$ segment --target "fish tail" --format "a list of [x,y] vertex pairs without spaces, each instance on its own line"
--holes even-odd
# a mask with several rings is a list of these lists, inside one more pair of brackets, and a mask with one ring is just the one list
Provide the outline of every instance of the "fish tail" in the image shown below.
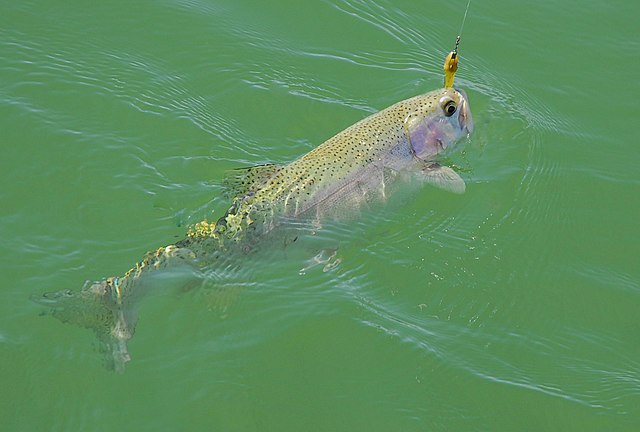
[[108,278],[97,282],[87,282],[81,290],[76,292],[67,289],[55,292],[50,292],[31,299],[37,303],[47,306],[48,310],[42,314],[52,316],[63,322],[93,330],[99,341],[101,350],[104,354],[107,368],[120,372],[124,371],[125,364],[130,360],[127,344],[128,340],[133,336],[137,319],[133,310],[125,303],[117,301],[118,293],[122,288],[121,284],[128,281],[116,278]]
[[96,282],[87,281],[79,291],[65,290],[49,292],[31,299],[37,303],[49,307],[43,315],[51,315],[64,323],[68,323],[92,330],[96,335],[105,358],[107,368],[122,373],[126,365],[131,359],[128,349],[128,341],[133,337],[137,321],[136,306],[143,294],[138,282],[149,271],[168,267],[171,263],[184,262],[188,258],[196,258],[189,249],[170,245],[149,253],[122,277],[112,277]]

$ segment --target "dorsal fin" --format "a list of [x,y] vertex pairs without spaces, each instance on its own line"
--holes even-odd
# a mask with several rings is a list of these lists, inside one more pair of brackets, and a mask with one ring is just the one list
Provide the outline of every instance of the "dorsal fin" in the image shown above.
[[235,169],[228,172],[223,182],[224,190],[225,195],[232,198],[243,195],[251,191],[257,190],[279,171],[281,170],[282,166],[271,164],[270,164]]

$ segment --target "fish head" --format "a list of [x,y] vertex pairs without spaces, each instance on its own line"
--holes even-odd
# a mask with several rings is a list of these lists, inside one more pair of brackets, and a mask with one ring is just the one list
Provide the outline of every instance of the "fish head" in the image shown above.
[[451,145],[463,138],[468,137],[473,130],[473,122],[468,100],[464,91],[452,88],[446,88],[431,92],[415,98],[413,108],[405,120],[405,128],[408,134],[413,152],[420,159],[427,160],[444,151]]

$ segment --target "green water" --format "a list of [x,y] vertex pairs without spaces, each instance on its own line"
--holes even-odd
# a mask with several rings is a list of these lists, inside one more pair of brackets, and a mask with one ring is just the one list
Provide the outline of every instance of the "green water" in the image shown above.
[[458,31],[466,2],[360,0],[320,2],[179,0],[115,2],[29,1],[0,3],[0,221],[2,277],[0,284],[0,416],[3,431],[202,430],[249,431],[640,431],[640,185],[636,130],[639,98],[637,2],[473,1],[464,31],[457,84],[469,94],[476,128],[471,140],[448,157],[468,183],[466,194],[458,196],[428,187],[356,221],[326,225],[314,245],[338,246],[339,265],[324,273],[321,265],[299,272],[316,253],[311,246],[279,251],[209,273],[209,285],[224,287],[230,298],[220,300],[217,289],[163,292],[142,303],[136,334],[129,345],[132,359],[123,375],[107,371],[92,332],[48,318],[29,298],[47,291],[80,288],[85,281],[122,274],[148,250],[177,241],[192,222],[221,216],[229,202],[221,196],[223,172],[233,167],[292,160],[359,119],[394,102],[441,86],[441,64]]

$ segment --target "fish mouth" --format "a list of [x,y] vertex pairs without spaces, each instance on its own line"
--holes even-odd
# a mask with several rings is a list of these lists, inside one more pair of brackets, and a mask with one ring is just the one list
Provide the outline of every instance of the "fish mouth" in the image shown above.
[[460,129],[467,132],[467,134],[471,134],[474,128],[472,116],[471,111],[469,105],[468,98],[464,90],[456,89],[462,96],[460,103],[458,119]]

